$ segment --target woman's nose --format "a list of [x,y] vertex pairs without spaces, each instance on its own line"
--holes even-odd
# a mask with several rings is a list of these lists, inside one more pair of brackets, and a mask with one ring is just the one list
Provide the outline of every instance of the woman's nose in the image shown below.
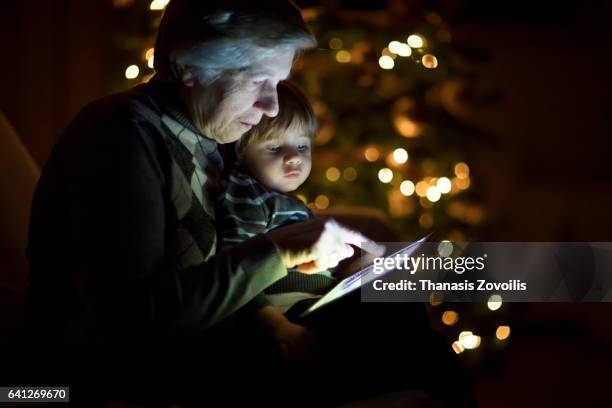
[[269,85],[264,88],[260,93],[258,98],[255,103],[254,106],[262,110],[263,114],[269,117],[273,117],[277,116],[279,111],[278,96],[277,91],[275,86]]

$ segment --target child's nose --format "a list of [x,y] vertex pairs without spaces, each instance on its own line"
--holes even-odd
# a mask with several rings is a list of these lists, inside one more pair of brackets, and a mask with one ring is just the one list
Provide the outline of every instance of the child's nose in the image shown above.
[[301,159],[300,154],[296,151],[295,150],[288,152],[285,156],[285,163],[291,165],[296,165],[301,163]]

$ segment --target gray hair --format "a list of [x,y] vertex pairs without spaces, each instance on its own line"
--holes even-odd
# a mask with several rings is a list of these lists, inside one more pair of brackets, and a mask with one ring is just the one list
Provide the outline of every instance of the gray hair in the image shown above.
[[269,0],[249,1],[227,0],[172,0],[166,8],[159,29],[155,45],[154,66],[159,77],[168,82],[176,82],[180,78],[178,66],[183,65],[196,70],[200,81],[204,85],[210,84],[225,71],[246,68],[258,60],[274,54],[285,49],[292,49],[298,51],[316,44],[316,40],[303,21],[300,11],[294,3],[288,0]]

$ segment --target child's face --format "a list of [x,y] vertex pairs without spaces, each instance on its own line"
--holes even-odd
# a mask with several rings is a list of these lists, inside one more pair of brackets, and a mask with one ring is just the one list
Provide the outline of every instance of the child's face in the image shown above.
[[311,141],[302,131],[294,126],[290,126],[287,130],[276,139],[251,143],[243,153],[243,159],[247,169],[254,178],[267,187],[280,192],[285,193],[296,190],[307,178],[311,170]]

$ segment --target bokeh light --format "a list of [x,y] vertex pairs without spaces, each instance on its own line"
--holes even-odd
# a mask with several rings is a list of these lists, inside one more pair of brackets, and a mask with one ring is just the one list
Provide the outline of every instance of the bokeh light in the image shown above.
[[427,188],[426,192],[426,196],[428,200],[432,202],[436,202],[441,198],[441,194],[437,186],[431,186]]
[[496,331],[496,338],[500,340],[505,340],[509,337],[510,333],[510,328],[509,326],[501,325],[503,326],[499,326]]
[[343,41],[339,38],[333,38],[329,40],[329,45],[331,49],[341,49],[343,46]]
[[317,208],[322,210],[328,208],[330,202],[328,197],[324,195],[320,195],[315,198],[315,199],[314,203]]
[[150,48],[146,50],[144,57],[145,60],[148,60],[154,56],[154,48]]
[[399,54],[399,52],[402,47],[402,43],[401,43],[398,41],[391,41],[388,45],[388,50],[393,53],[398,54]]
[[351,61],[351,53],[346,50],[339,50],[336,54],[336,60],[341,63],[347,63]]
[[437,181],[436,185],[441,193],[445,194],[450,192],[452,187],[452,184],[450,180],[446,177],[442,177],[437,180]]
[[150,5],[150,10],[163,10],[169,2],[169,0],[153,0]]
[[451,255],[453,251],[453,245],[450,241],[446,240],[442,240],[439,244],[437,249],[438,253],[441,257],[447,257]]
[[400,185],[400,192],[405,196],[410,196],[414,194],[415,190],[415,186],[413,182],[409,180],[404,180]]
[[373,147],[369,147],[365,149],[364,153],[364,157],[365,157],[367,161],[373,162],[377,160],[380,156],[380,154],[377,148]]
[[417,182],[415,190],[417,195],[420,197],[424,197],[426,196],[428,187],[429,187],[427,182],[422,180],[422,181]]
[[409,45],[401,42],[397,49],[397,54],[402,57],[407,57],[411,55],[412,54],[412,50]]
[[340,177],[341,174],[339,169],[335,167],[331,167],[326,170],[326,177],[329,181],[334,182],[338,181]]
[[426,214],[422,214],[419,218],[419,224],[421,228],[426,230],[432,228],[434,224],[433,216],[428,213],[424,213]]
[[475,335],[470,332],[469,333],[471,334],[463,336],[464,337],[459,340],[466,349],[475,349],[480,345],[481,341],[481,340],[480,336]]
[[417,34],[413,34],[409,36],[407,40],[407,44],[412,48],[422,48],[424,45],[424,41],[422,37]]
[[501,308],[503,302],[501,296],[497,294],[494,294],[489,297],[487,304],[488,308],[492,311],[495,311]]
[[420,126],[411,120],[407,117],[403,115],[399,115],[394,118],[394,125],[396,129],[400,135],[405,137],[410,138],[418,136],[420,132]]
[[384,69],[392,69],[394,66],[394,60],[390,56],[384,55],[379,58],[379,66]]
[[354,181],[357,177],[357,171],[352,167],[348,167],[344,169],[342,173],[343,176],[346,181]]
[[457,323],[459,319],[459,316],[457,312],[453,311],[445,311],[442,316],[442,322],[446,325],[451,326]]
[[398,164],[402,164],[406,162],[408,159],[408,153],[405,149],[401,148],[398,148],[393,151],[393,158]]
[[461,179],[469,178],[470,170],[467,164],[463,162],[458,162],[454,167],[454,172],[457,177]]
[[391,169],[387,168],[383,168],[379,170],[378,175],[379,180],[383,183],[390,183],[393,178],[393,173]]
[[430,54],[425,54],[422,58],[422,62],[425,67],[429,69],[435,69],[438,65],[438,61],[436,57],[434,55]]
[[134,79],[138,77],[140,71],[138,66],[136,65],[131,65],[127,67],[125,71],[125,77],[128,79]]

